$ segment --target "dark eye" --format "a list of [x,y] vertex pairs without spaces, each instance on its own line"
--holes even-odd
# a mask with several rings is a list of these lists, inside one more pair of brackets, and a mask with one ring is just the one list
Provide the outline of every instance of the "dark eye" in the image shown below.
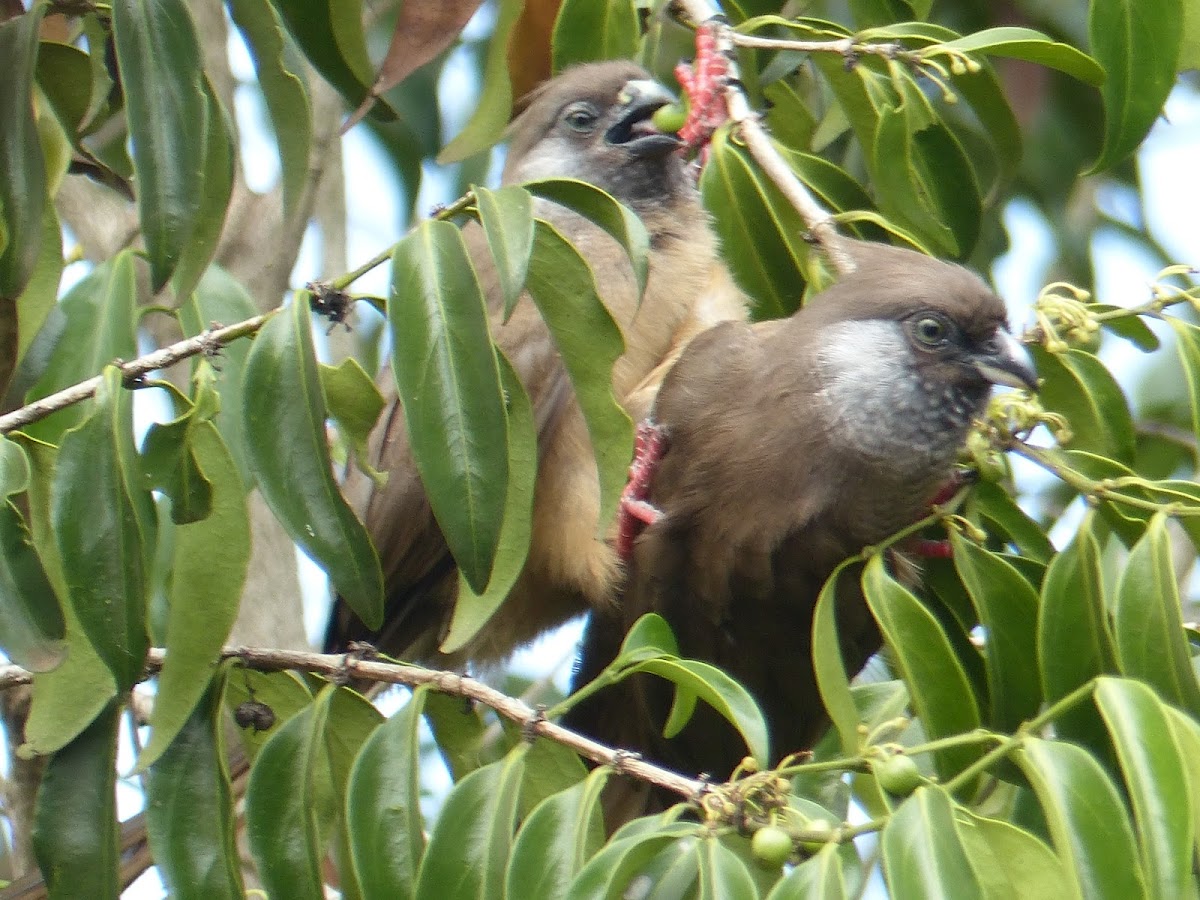
[[582,133],[586,133],[592,130],[598,118],[598,114],[595,108],[589,103],[581,102],[570,105],[563,114],[563,119],[570,128]]
[[944,342],[948,335],[948,326],[943,320],[936,316],[928,315],[917,319],[914,324],[913,329],[916,338],[922,343],[928,346],[936,346]]

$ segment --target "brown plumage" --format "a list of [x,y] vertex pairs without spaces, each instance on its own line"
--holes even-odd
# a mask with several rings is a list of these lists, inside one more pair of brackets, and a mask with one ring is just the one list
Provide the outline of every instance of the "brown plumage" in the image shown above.
[[[390,403],[371,439],[371,463],[391,476],[385,488],[375,489],[362,475],[351,475],[346,492],[361,510],[383,565],[387,606],[383,630],[372,633],[339,601],[331,617],[326,643],[329,650],[344,649],[351,640],[370,640],[386,652],[445,665],[503,660],[516,647],[589,608],[611,603],[621,568],[609,543],[596,538],[599,503],[596,469],[587,430],[552,339],[530,298],[523,297],[508,323],[502,323],[502,295],[482,230],[472,223],[463,232],[488,303],[494,336],[528,389],[538,430],[539,460],[531,550],[523,573],[508,599],[476,639],[453,656],[438,655],[437,648],[449,624],[458,585],[454,564],[432,514],[409,451],[404,420],[389,374],[381,378]],[[650,279],[640,304],[635,280],[623,248],[600,228],[562,207],[538,200],[535,211],[575,244],[592,266],[603,299],[623,332],[627,349],[613,369],[613,392],[635,420],[646,415],[662,378],[690,337],[717,321],[745,318],[745,302],[718,258],[715,240],[672,138],[647,129],[649,114],[672,98],[641,69],[628,61],[576,66],[540,88],[512,126],[504,184],[546,177],[574,177],[597,185],[635,209],[651,236]]]
[[[1004,304],[970,271],[906,250],[866,243],[852,246],[858,268],[785,321],[720,324],[693,341],[664,382],[652,415],[667,434],[668,448],[652,478],[649,499],[662,513],[635,543],[627,587],[617,616],[592,616],[576,681],[584,684],[613,658],[628,627],[645,612],[658,612],[672,625],[683,656],[712,662],[739,680],[757,699],[770,725],[773,759],[811,746],[828,722],[815,685],[810,652],[812,610],[823,583],[841,561],[920,518],[949,475],[970,422],[983,408],[993,383],[1032,385],[1036,379],[1026,357],[1006,331]],[[731,727],[701,703],[685,731],[669,742],[661,737],[673,688],[657,678],[642,675],[603,692],[573,711],[569,723],[612,745],[633,749],[680,771],[726,777],[746,752]],[[845,664],[855,673],[879,647],[880,638],[852,571],[840,580],[839,632]],[[619,818],[639,812],[645,791],[632,785],[623,810],[609,810]]]

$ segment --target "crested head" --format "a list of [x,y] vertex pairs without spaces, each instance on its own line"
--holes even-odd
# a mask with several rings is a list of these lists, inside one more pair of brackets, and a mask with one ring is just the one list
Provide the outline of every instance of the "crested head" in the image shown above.
[[575,65],[529,94],[526,108],[509,127],[509,152],[502,180],[507,183],[554,177],[578,178],[596,185],[621,200],[635,206],[658,201],[688,186],[683,161],[674,152],[679,140],[657,130],[650,121],[654,112],[674,99],[670,93],[651,79],[646,71],[628,60]]
[[796,326],[817,342],[817,376],[833,418],[863,453],[905,461],[913,466],[939,466],[949,461],[960,445],[970,420],[981,413],[993,384],[1033,387],[1037,381],[1027,356],[1008,332],[1004,302],[977,276],[962,267],[907,250],[875,244],[856,243],[851,250],[858,269],[815,298],[796,317]]

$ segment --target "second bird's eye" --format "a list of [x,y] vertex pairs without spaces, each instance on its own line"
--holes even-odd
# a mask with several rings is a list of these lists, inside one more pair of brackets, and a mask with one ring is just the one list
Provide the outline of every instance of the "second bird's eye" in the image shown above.
[[568,107],[563,116],[564,121],[573,129],[580,132],[590,132],[598,118],[597,111],[588,103],[576,103]]
[[947,338],[948,329],[944,321],[934,316],[925,316],[918,319],[914,325],[915,336],[923,343],[930,346],[935,346],[943,342]]

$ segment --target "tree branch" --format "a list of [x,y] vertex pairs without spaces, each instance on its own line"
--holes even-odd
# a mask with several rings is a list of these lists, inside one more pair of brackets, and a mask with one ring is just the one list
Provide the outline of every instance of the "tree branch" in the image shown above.
[[[120,367],[127,382],[131,381],[190,357],[203,353],[212,353],[234,340],[257,332],[277,310],[228,326],[214,328],[194,337],[183,340],[126,363],[121,363]],[[97,375],[11,412],[0,417],[0,434],[4,434],[44,418],[52,413],[93,396],[103,377]]]

